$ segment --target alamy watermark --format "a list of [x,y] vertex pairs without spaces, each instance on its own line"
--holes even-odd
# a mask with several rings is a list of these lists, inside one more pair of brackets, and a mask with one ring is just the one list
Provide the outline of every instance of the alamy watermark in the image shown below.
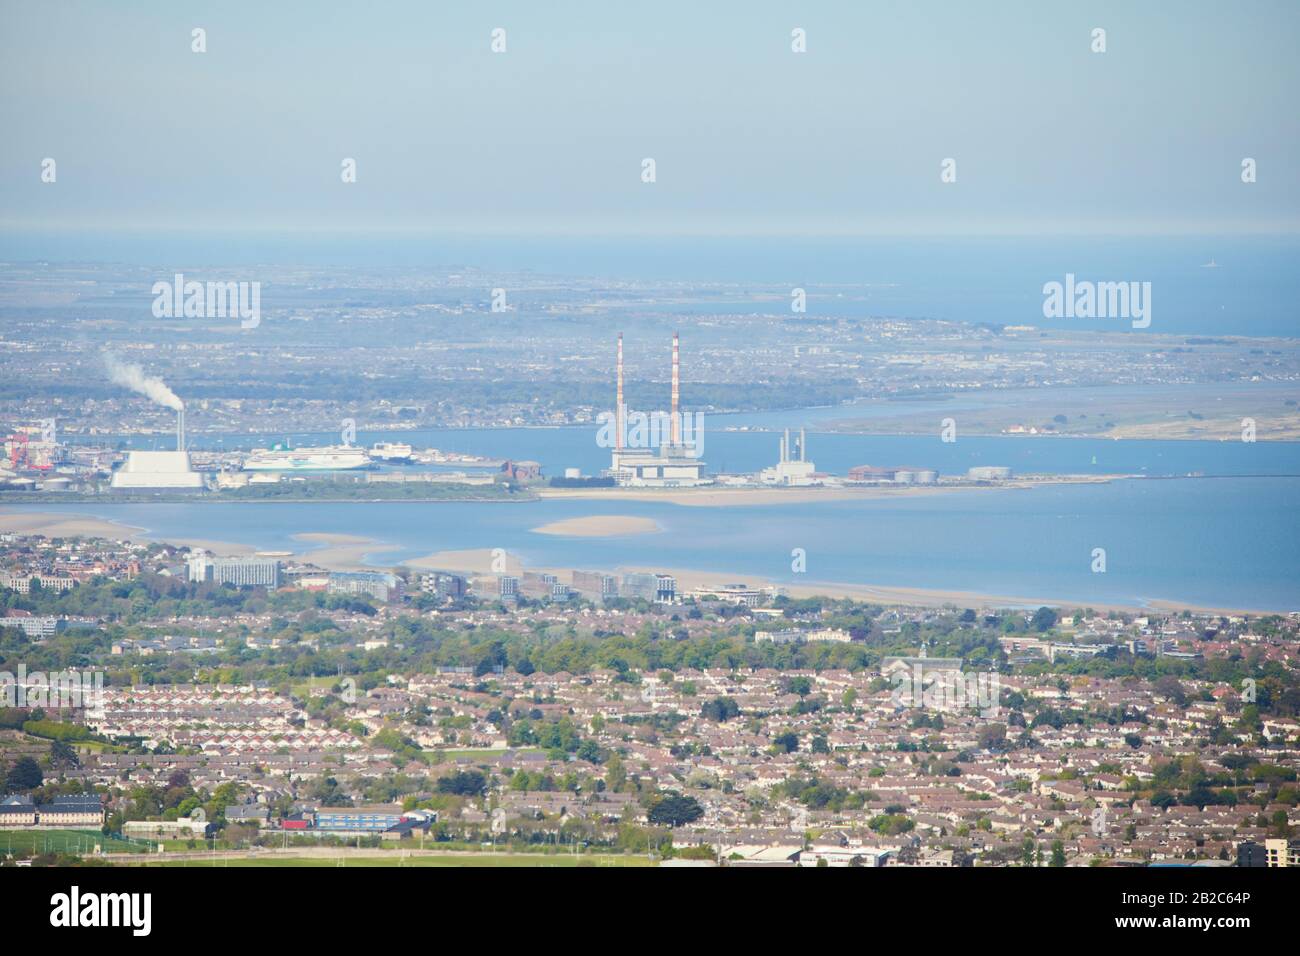
[[894,706],[902,708],[918,707],[930,710],[953,713],[965,710],[978,710],[981,716],[987,718],[996,717],[999,712],[1000,682],[998,673],[965,673],[953,670],[927,669],[918,661],[907,670],[901,670],[890,676],[894,686],[891,696]]
[[51,896],[49,922],[54,928],[105,927],[129,928],[135,937],[149,936],[151,931],[152,894],[147,892],[114,893],[108,892],[81,892],[79,886],[73,884],[68,893],[56,893]]
[[261,283],[257,281],[202,282],[185,279],[183,274],[177,273],[172,281],[160,280],[152,286],[151,293],[154,297],[152,311],[155,318],[216,318],[239,317],[242,329],[256,328],[261,322]]
[[1145,329],[1151,325],[1152,285],[1149,281],[1094,282],[1089,280],[1076,281],[1074,273],[1067,273],[1064,282],[1048,281],[1042,288],[1044,299],[1042,310],[1044,318],[1108,318],[1131,319],[1133,329]]
[[0,671],[0,704],[7,708],[29,708],[83,710],[88,716],[104,716],[104,672],[70,670],[48,673],[37,671],[28,672],[24,663],[18,663],[17,675],[8,671]]
[[[677,412],[675,430],[673,413],[660,411],[648,413],[629,410],[624,406],[621,417],[610,411],[599,412],[595,418],[598,425],[597,444],[600,448],[656,449],[673,444],[673,435],[677,436],[679,445],[685,448],[688,457],[702,457],[704,453],[704,412]],[[620,424],[623,433],[619,441]]]

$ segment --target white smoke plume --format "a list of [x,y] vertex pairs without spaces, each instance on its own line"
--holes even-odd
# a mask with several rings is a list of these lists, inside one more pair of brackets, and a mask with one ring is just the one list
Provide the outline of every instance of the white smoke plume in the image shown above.
[[123,362],[111,353],[105,353],[105,362],[111,381],[147,397],[152,401],[170,409],[180,411],[184,410],[184,402],[159,378],[147,375],[139,365]]

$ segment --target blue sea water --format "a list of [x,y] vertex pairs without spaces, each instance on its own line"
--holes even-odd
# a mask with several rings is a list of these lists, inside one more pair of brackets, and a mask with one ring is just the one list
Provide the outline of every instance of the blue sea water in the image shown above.
[[[1300,608],[1300,542],[1296,519],[1300,477],[1165,479],[1128,479],[1105,484],[1043,486],[1031,489],[977,490],[931,496],[736,507],[681,506],[666,503],[563,500],[524,502],[172,503],[102,503],[66,508],[144,528],[159,540],[184,538],[229,541],[264,549],[302,549],[295,534],[314,532],[365,535],[381,542],[367,560],[385,566],[439,551],[503,547],[533,566],[604,569],[633,566],[710,571],[728,579],[762,578],[791,583],[829,582],[982,592],[1036,600],[1136,604],[1159,599],[1208,606],[1284,611]],[[565,518],[606,514],[645,516],[658,522],[660,533],[602,538],[575,538],[536,534],[532,528]],[[797,547],[807,552],[806,574],[791,572],[791,551]],[[1091,571],[1095,548],[1106,551],[1106,573]],[[44,505],[12,510],[52,510]]]

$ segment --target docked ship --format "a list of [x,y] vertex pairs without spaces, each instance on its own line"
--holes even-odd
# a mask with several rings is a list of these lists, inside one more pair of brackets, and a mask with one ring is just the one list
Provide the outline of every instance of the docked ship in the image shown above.
[[346,446],[307,447],[292,449],[279,445],[270,448],[253,451],[241,466],[244,471],[263,471],[288,472],[353,470],[367,467],[371,461],[364,449]]
[[384,462],[409,462],[413,454],[413,449],[411,445],[403,443],[385,442],[378,442],[369,450],[369,457],[374,460]]

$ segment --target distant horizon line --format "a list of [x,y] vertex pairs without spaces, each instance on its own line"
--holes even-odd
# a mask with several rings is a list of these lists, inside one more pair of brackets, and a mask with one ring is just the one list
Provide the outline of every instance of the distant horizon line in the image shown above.
[[1076,239],[1136,238],[1189,239],[1222,238],[1300,238],[1300,226],[1268,228],[1213,228],[1205,226],[1176,229],[1110,229],[1042,230],[1022,229],[933,231],[929,230],[823,231],[804,229],[732,231],[722,230],[635,231],[605,230],[570,231],[535,229],[505,231],[464,228],[315,227],[229,226],[200,227],[135,225],[108,226],[28,224],[0,222],[0,237],[12,238],[27,235],[89,239],[113,236],[124,236],[236,238],[254,236],[315,241],[326,239],[391,240],[455,239],[460,238],[511,240],[597,239],[636,240],[713,239],[730,240],[981,239],[1049,238]]

